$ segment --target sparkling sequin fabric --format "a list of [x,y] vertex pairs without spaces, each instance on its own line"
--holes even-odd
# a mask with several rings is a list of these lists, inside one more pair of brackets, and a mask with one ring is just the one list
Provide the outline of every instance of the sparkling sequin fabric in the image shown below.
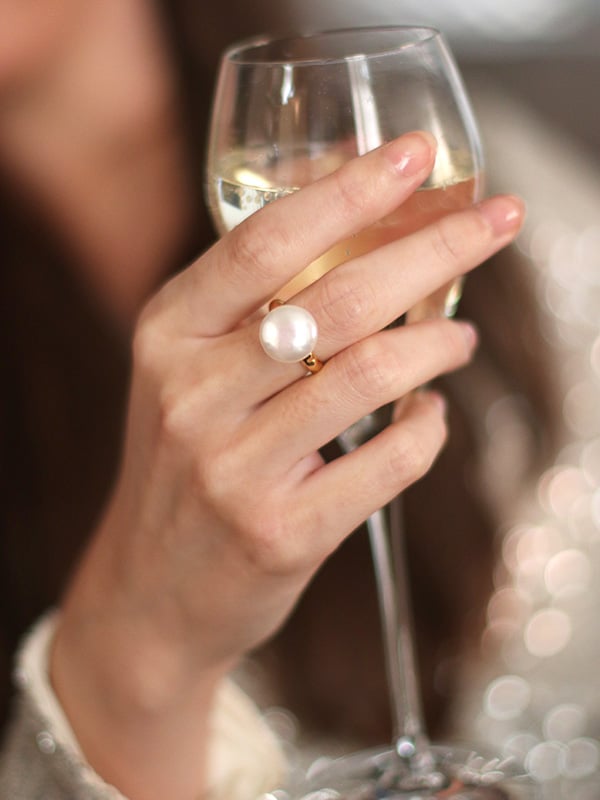
[[125,800],[117,790],[102,782],[80,761],[72,758],[56,741],[52,733],[46,729],[47,722],[35,708],[23,702],[16,715],[0,758],[0,797],[5,800],[80,800]]

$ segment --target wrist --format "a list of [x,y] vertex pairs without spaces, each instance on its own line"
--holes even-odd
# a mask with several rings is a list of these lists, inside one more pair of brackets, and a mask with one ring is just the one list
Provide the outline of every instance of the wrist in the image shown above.
[[134,615],[119,615],[119,604],[113,604],[109,593],[101,610],[85,601],[78,607],[77,581],[61,616],[50,658],[50,681],[85,758],[103,780],[114,785],[131,800],[157,800],[166,796],[179,800],[200,796],[205,789],[208,772],[207,756],[211,739],[211,716],[226,667],[196,670],[185,652],[160,639],[149,624],[144,624]]
[[91,697],[98,698],[104,709],[116,718],[127,713],[160,714],[176,706],[181,699],[196,696],[203,702],[209,699],[221,679],[233,666],[232,662],[209,663],[198,659],[198,644],[193,641],[176,604],[169,599],[168,593],[133,581],[123,579],[122,553],[110,544],[110,534],[106,537],[99,536],[92,544],[73,580],[62,605],[60,621],[50,657],[50,674],[59,694],[84,689],[84,682]]

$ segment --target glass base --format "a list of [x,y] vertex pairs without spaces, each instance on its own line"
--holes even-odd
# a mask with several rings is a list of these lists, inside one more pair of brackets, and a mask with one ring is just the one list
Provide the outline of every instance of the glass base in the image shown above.
[[305,781],[288,793],[281,793],[282,799],[297,800],[534,800],[539,797],[538,787],[513,761],[483,756],[470,750],[447,746],[433,746],[431,750],[434,760],[433,768],[414,774],[393,749],[366,751],[325,763],[320,762],[310,770]]

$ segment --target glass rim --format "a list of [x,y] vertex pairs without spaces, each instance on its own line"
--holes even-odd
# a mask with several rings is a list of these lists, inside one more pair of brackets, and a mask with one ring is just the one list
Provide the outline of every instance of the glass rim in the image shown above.
[[[242,66],[312,66],[341,63],[357,58],[370,58],[391,56],[413,48],[425,45],[433,40],[442,38],[441,32],[434,27],[422,25],[377,25],[302,32],[294,32],[278,35],[259,35],[234,43],[224,51],[223,60]],[[250,55],[269,45],[306,41],[319,38],[334,40],[348,35],[409,33],[407,32],[420,33],[421,37],[393,46],[388,45],[368,52],[362,52],[358,46],[355,52],[342,56],[337,55],[327,56],[295,56],[276,58],[268,58]]]

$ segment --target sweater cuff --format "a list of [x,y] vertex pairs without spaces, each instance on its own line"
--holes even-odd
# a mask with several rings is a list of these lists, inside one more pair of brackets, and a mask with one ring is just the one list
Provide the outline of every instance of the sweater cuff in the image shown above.
[[[225,679],[218,690],[212,716],[208,758],[209,770],[207,800],[252,800],[280,784],[285,774],[285,762],[280,745],[251,699],[230,679]],[[86,761],[72,729],[49,680],[49,658],[52,644],[59,620],[59,612],[53,611],[43,616],[25,639],[17,659],[15,677],[34,719],[39,720],[39,729],[34,733],[38,749],[50,757],[56,752],[73,767],[72,773],[80,776],[82,797],[86,796],[85,790],[116,800],[127,800],[116,788],[106,785]]]

